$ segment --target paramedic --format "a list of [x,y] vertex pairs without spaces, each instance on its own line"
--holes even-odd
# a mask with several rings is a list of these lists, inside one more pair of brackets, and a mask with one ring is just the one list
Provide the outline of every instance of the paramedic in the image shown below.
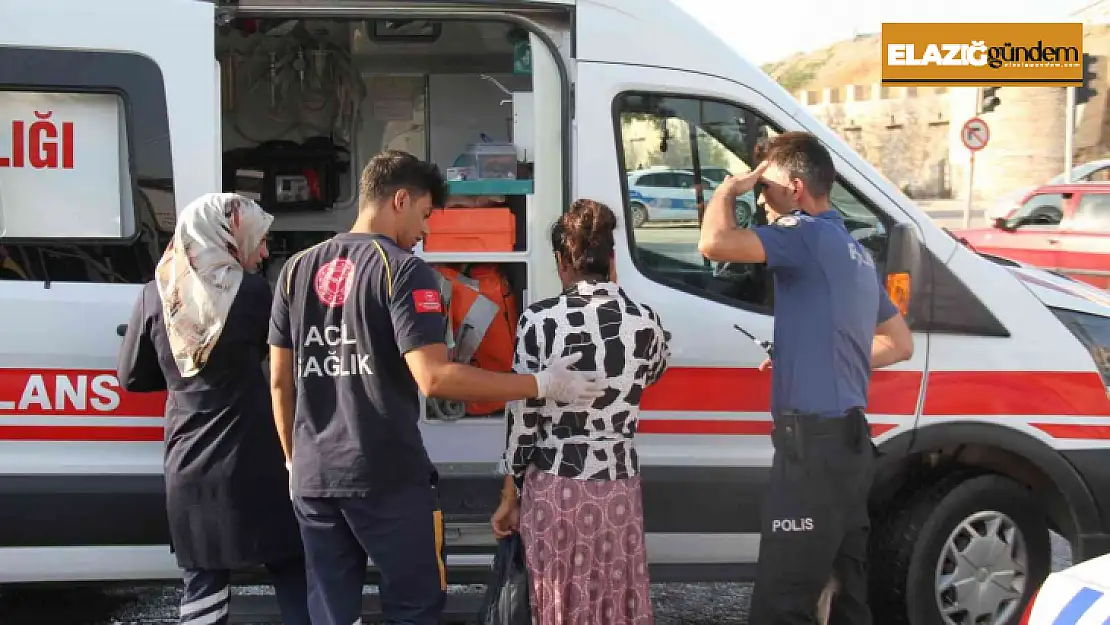
[[436,495],[438,476],[424,446],[419,427],[421,394],[464,401],[502,401],[543,397],[565,402],[592,401],[605,388],[595,375],[570,370],[577,357],[559,359],[543,372],[532,374],[495,373],[448,361],[446,316],[435,271],[411,251],[425,235],[430,211],[444,204],[445,184],[437,167],[402,151],[387,151],[372,158],[361,173],[358,215],[352,229],[292,257],[281,271],[271,314],[271,384],[275,415],[290,471],[290,485],[306,551],[313,625],[348,625],[359,622],[368,555],[382,574],[381,601],[386,623],[437,624],[445,602],[446,578],[443,550],[444,526]]
[[169,391],[166,409],[165,465],[166,500],[171,546],[184,573],[184,590],[180,610],[181,623],[228,623],[230,570],[265,564],[273,578],[284,622],[293,625],[308,625],[307,586],[302,546],[288,491],[288,481],[281,446],[275,429],[263,366],[271,291],[268,282],[255,271],[267,253],[264,237],[273,219],[253,201],[231,193],[211,193],[187,205],[178,217],[175,235],[156,268],[156,279],[146,284],[136,302],[118,358],[117,373],[123,389],[134,392]]
[[[699,249],[707,258],[747,263],[766,263],[774,278],[774,345],[771,405],[774,453],[768,495],[764,502],[759,562],[750,619],[761,625],[814,624],[819,596],[826,584],[840,589],[831,602],[831,624],[870,625],[871,617],[867,602],[868,497],[876,453],[865,417],[870,370],[910,358],[914,344],[907,325],[881,287],[870,253],[850,236],[838,211],[830,207],[828,196],[837,176],[830,154],[813,134],[788,131],[768,141],[765,161],[744,178],[728,178],[715,190],[702,227]],[[765,184],[761,194],[770,211],[781,215],[773,224],[738,230],[731,210],[736,196],[749,190],[758,182]]]

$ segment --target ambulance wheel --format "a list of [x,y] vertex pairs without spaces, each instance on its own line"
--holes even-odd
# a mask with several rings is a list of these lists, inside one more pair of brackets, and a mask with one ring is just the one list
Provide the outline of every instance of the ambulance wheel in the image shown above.
[[636,228],[642,227],[648,220],[648,213],[646,207],[642,204],[634,201],[630,206],[633,227]]
[[901,505],[877,523],[872,545],[870,602],[878,623],[913,625],[1017,625],[1028,600],[1050,572],[1051,547],[1047,522],[1036,499],[1021,485],[1001,475],[954,473],[912,490],[900,500]]

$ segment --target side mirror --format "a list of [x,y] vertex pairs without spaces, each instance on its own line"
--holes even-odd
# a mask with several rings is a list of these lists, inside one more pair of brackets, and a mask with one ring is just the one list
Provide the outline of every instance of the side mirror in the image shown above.
[[912,225],[904,223],[898,223],[891,228],[888,236],[885,273],[883,283],[893,303],[909,321],[915,279],[921,280],[922,252],[920,241]]
[[1016,227],[1011,227],[1007,219],[1003,217],[998,217],[1000,218],[995,218],[992,224],[995,229],[1004,230],[1002,231],[1012,232]]
[[1020,219],[1015,227],[1026,225],[1058,225],[1062,218],[1062,212],[1056,207],[1052,205],[1041,205],[1032,210],[1031,212]]

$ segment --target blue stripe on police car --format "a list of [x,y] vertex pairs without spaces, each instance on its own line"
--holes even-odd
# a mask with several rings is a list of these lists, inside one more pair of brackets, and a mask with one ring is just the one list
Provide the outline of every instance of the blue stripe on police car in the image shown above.
[[[1076,625],[1079,621],[1104,594],[1103,592],[1089,587],[1082,587],[1075,594],[1061,609],[1051,625]],[[1110,617],[1104,621],[1104,625],[1110,625]]]

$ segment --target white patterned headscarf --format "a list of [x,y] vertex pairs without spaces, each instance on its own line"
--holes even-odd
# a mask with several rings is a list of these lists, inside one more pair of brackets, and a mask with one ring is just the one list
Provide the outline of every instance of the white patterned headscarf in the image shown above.
[[212,193],[201,196],[185,207],[178,217],[174,237],[157,265],[156,280],[171,349],[181,374],[185,377],[195,376],[204,366],[225,325],[228,313],[240,286],[244,271],[243,262],[256,252],[273,221],[273,216],[267,213],[254,201],[233,193]]

